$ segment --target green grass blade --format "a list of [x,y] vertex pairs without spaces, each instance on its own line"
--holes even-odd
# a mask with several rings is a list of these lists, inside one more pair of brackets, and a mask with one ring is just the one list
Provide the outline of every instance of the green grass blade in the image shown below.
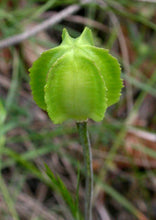
[[[74,201],[73,197],[70,193],[65,185],[61,179],[58,175],[55,176],[48,166],[45,163],[46,173],[50,179],[53,187],[62,197],[68,206],[73,216],[73,217],[77,219],[76,217],[80,215],[78,215],[79,211],[77,205]],[[79,217],[78,219],[80,219]]]
[[118,202],[120,203],[118,204],[120,204],[131,213],[139,219],[142,219],[147,220],[147,218],[130,202],[123,196],[112,187],[105,183],[101,183],[98,179],[98,181],[103,189],[108,194]]
[[138,145],[131,145],[132,148],[137,150],[145,154],[146,155],[156,159],[156,150],[152,149],[141,144],[136,144]]
[[0,175],[0,191],[1,191],[7,206],[8,206],[9,211],[13,219],[14,220],[19,220],[19,218],[15,208],[14,203],[9,192],[7,187],[1,174]]
[[[78,162],[78,167],[77,180],[76,194],[75,203],[78,211],[79,209],[79,193],[80,179],[80,165]],[[78,212],[76,217],[77,217],[78,220],[81,218],[80,215],[80,213]]]

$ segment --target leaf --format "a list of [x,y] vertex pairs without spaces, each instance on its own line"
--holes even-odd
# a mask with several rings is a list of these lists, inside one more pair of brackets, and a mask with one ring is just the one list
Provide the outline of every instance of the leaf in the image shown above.
[[[67,204],[72,214],[76,219],[82,219],[82,218],[76,203],[74,201],[71,194],[70,193],[65,185],[61,179],[57,174],[56,177],[48,166],[49,165],[45,164],[46,172],[46,173],[50,179],[53,187],[62,197]],[[78,218],[77,217],[78,215]]]
[[103,77],[103,79],[107,88],[107,105],[109,106],[115,104],[119,100],[121,93],[122,84],[122,80],[120,78],[120,72],[121,74],[120,66],[116,58],[115,58],[108,53],[108,50],[103,49],[92,46],[83,46],[83,50],[84,50],[87,56],[88,53],[88,55],[98,67],[100,71],[100,73]]
[[82,121],[86,120],[90,118],[96,121],[99,121],[103,119],[106,107],[107,107],[106,92],[106,88],[103,80],[96,65],[88,58],[84,56],[81,51],[77,48],[73,48],[71,52],[71,50],[59,59],[57,61],[53,66],[49,72],[48,77],[47,83],[45,87],[45,99],[47,106],[47,110],[50,117],[53,122],[57,124],[62,122],[68,119],[73,119],[77,121]]
[[30,75],[30,84],[32,92],[33,97],[38,106],[43,109],[46,110],[47,107],[46,106],[44,99],[44,87],[46,83],[47,75],[50,69],[53,64],[64,52],[63,47],[58,47],[54,48],[42,53],[40,57],[34,62],[32,67],[29,69]]

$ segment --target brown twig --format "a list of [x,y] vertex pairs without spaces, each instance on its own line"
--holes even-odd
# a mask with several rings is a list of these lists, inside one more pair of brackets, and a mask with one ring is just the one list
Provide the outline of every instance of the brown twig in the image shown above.
[[152,3],[156,3],[156,0],[137,0],[141,2]]
[[0,49],[13,45],[17,44],[26,39],[34,35],[43,30],[47,29],[57,23],[64,19],[66,17],[76,12],[80,9],[80,6],[75,4],[76,5],[72,5],[64,9],[60,12],[55,15],[56,16],[51,16],[50,18],[35,26],[33,29],[27,30],[26,31],[22,33],[8,38],[1,41],[0,42]]
[[[99,22],[83,16],[77,15],[70,15],[64,19],[67,21],[74,22],[74,23],[78,23],[86,25],[91,26],[99,30],[104,32],[108,32],[110,29],[105,25]],[[40,17],[46,18],[46,19],[52,15],[55,15],[56,13],[57,12],[52,12],[48,11],[50,12],[46,12]]]

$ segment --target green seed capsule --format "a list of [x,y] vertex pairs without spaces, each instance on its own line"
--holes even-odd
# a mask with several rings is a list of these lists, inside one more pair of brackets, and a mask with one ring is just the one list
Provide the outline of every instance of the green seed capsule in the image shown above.
[[67,31],[64,28],[62,38],[62,43],[57,47],[44,52],[34,63],[30,70],[30,76],[31,80],[30,83],[34,99],[38,105],[38,106],[47,111],[52,121],[56,124],[61,123],[66,120],[71,119],[78,121],[84,121],[89,118],[98,121],[102,120],[104,116],[107,107],[117,102],[119,99],[122,86],[122,81],[120,78],[120,67],[117,60],[109,54],[107,50],[93,46],[93,40],[91,31],[89,28],[85,28],[82,34],[76,39],[70,37]]

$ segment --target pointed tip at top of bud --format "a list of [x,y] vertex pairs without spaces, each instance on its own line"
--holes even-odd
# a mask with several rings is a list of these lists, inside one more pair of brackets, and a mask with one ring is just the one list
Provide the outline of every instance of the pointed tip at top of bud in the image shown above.
[[90,45],[94,45],[93,38],[91,30],[87,27],[85,27],[82,33],[79,37],[75,39],[70,36],[68,32],[65,28],[63,29],[62,38],[62,43],[63,45],[66,44],[70,45],[74,43],[74,42],[79,44],[79,45],[83,44],[83,45],[85,44]]
[[79,35],[81,36],[77,38],[77,41],[80,43],[85,44],[94,45],[93,37],[91,29],[90,29],[87,27],[85,27],[81,35]]
[[69,34],[66,28],[63,28],[62,35],[62,40],[64,40],[68,35],[69,37]]
[[64,28],[62,34],[62,44],[71,44],[73,41],[72,36],[71,38],[66,28]]

